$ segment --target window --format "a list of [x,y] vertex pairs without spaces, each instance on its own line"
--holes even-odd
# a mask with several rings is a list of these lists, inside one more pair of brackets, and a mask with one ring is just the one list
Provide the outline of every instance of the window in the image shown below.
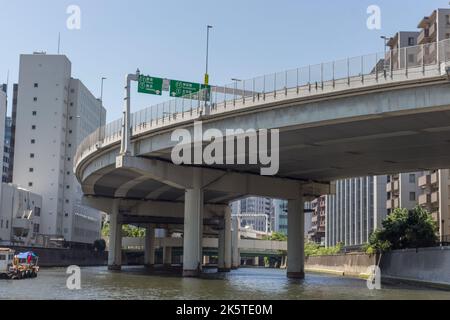
[[450,15],[446,15],[446,24],[449,25],[450,25]]
[[34,168],[29,168],[29,172],[31,173],[34,172]]
[[35,211],[34,215],[37,217],[40,217],[41,212],[41,208],[37,207],[35,207]]
[[30,181],[28,184],[29,187],[32,187],[33,185],[32,181],[31,183]]
[[415,62],[415,55],[413,54],[409,54],[408,57],[408,63],[410,64],[414,64]]
[[34,88],[38,88],[38,83],[34,83]]
[[414,192],[410,192],[410,193],[409,197],[410,201],[416,201],[416,193]]
[[32,125],[32,130],[36,130],[36,125]]
[[30,158],[35,158],[35,154],[34,153],[30,153]]
[[415,44],[415,38],[413,37],[409,37],[408,40],[408,45],[410,46],[414,46]]
[[32,114],[34,116],[38,115],[37,114],[37,111],[33,111]]
[[34,224],[33,227],[33,232],[35,233],[39,233],[39,231],[40,225],[38,224]]
[[415,183],[416,181],[416,175],[414,174],[410,174],[409,177],[409,182],[411,183]]
[[36,140],[35,142],[35,139],[31,139],[31,144],[35,144]]
[[424,33],[425,37],[429,37],[429,30],[427,27],[425,30],[424,28]]
[[37,101],[37,97],[34,97],[33,100],[34,101],[36,102]]

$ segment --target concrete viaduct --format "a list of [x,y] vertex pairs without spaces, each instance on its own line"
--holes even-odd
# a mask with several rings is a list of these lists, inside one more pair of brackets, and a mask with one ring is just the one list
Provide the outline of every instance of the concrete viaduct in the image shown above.
[[[110,217],[110,247],[108,263],[110,269],[121,269],[121,224],[135,224],[147,227],[145,246],[145,264],[154,265],[154,228],[162,228],[183,234],[183,276],[198,276],[202,269],[202,237],[219,237],[219,270],[226,271],[239,266],[239,254],[236,242],[237,233],[231,234],[238,221],[232,221],[229,202],[249,195],[269,197],[288,200],[288,277],[304,278],[304,201],[325,194],[334,193],[332,181],[343,178],[445,168],[450,166],[450,84],[446,57],[438,55],[433,59],[423,59],[421,63],[396,67],[392,64],[347,77],[326,79],[322,76],[321,81],[301,83],[291,84],[286,81],[280,85],[274,85],[272,90],[257,88],[254,83],[229,95],[229,88],[213,88],[210,101],[179,99],[132,115],[101,128],[85,139],[78,148],[74,169],[83,191],[85,204],[108,213]],[[260,130],[279,129],[279,170],[275,176],[260,176],[261,164],[217,164],[175,165],[171,159],[171,151],[178,142],[170,139],[174,129],[185,129],[194,136],[194,121],[202,121],[203,130],[216,129],[228,139],[246,139],[246,135],[226,136],[226,129]],[[212,140],[202,137],[202,141],[193,141],[192,149],[205,146]],[[130,100],[129,95],[131,75],[127,79],[127,98],[125,104],[129,111]],[[446,42],[439,45],[445,53],[449,50]]]

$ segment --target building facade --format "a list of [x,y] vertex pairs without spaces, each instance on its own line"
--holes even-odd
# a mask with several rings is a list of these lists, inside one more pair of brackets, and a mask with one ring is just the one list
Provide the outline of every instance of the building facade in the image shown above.
[[[324,245],[325,243],[326,214],[327,207],[326,206],[326,196],[321,196],[311,202],[311,207],[312,211],[309,219],[310,223],[309,222],[310,227],[308,233],[308,237],[307,235],[309,241]],[[305,220],[306,222],[306,215]]]
[[437,170],[426,172],[419,178],[418,185],[421,189],[421,193],[418,199],[418,204],[431,213],[438,226],[440,241],[449,241],[450,233],[450,217],[449,200],[450,196],[449,191],[450,180],[449,169],[445,169],[441,170]]
[[334,246],[340,243],[346,246],[357,246],[368,242],[371,233],[381,226],[381,222],[386,216],[386,190],[387,176],[376,176],[374,177],[364,177],[341,180],[336,182],[336,195],[325,196],[325,242],[326,246]]
[[23,245],[27,246],[37,244],[40,230],[40,215],[42,204],[42,197],[26,190],[10,184],[3,184],[2,188],[0,208],[1,208],[0,217],[0,244],[5,245]]
[[245,228],[256,231],[261,232],[270,232],[273,228],[271,224],[272,219],[271,218],[273,210],[273,200],[269,198],[257,197],[250,197],[234,202],[231,206],[233,215],[240,215],[241,228]]
[[71,63],[65,55],[48,55],[44,53],[21,55],[20,64],[15,131],[14,160],[13,183],[43,196],[40,233],[60,237],[69,242],[91,243],[100,237],[101,214],[96,210],[85,208],[81,209],[81,189],[73,173],[73,159],[78,145],[82,139],[97,128],[101,122],[105,123],[106,112],[102,105],[80,81],[71,77]]
[[419,177],[423,175],[423,172],[415,172],[411,173],[406,173],[391,175],[387,176],[387,182],[386,186],[387,200],[386,204],[387,214],[389,214],[397,208],[405,208],[409,210],[414,208],[418,203],[418,198],[421,193],[421,189],[418,183]]

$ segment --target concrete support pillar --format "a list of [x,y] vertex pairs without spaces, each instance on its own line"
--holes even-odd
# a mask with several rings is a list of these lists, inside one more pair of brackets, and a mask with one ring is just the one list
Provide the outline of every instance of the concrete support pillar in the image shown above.
[[297,199],[288,201],[288,244],[287,276],[290,278],[294,278],[303,279],[305,275],[304,270],[304,226],[305,222],[304,211],[304,201],[302,196]]
[[110,230],[109,241],[108,264],[108,270],[121,270],[122,260],[122,224],[120,215],[119,210],[119,200],[114,200],[113,203],[112,210],[110,214]]
[[224,267],[223,272],[227,272],[231,270],[232,262],[232,233],[231,208],[228,206],[225,207],[224,218]]
[[220,231],[219,229],[218,244],[218,271],[220,272],[224,272],[225,270],[225,231],[226,230],[222,229]]
[[163,249],[163,261],[164,267],[171,267],[172,263],[172,247],[165,246]]
[[149,225],[147,226],[146,227],[145,237],[144,250],[145,250],[144,257],[144,265],[149,268],[150,268],[154,267],[155,261],[155,226],[153,225]]
[[203,197],[201,169],[197,168],[194,168],[194,174],[193,189],[187,189],[185,193],[184,232],[183,263],[183,277],[196,277],[201,273],[202,267],[202,248],[203,226]]
[[258,257],[254,257],[253,266],[258,267],[259,265],[259,257],[257,256]]
[[240,234],[239,230],[240,222],[240,218],[235,216],[232,220],[233,229],[232,234],[232,264],[230,268],[235,269],[239,268],[241,262],[239,246]]

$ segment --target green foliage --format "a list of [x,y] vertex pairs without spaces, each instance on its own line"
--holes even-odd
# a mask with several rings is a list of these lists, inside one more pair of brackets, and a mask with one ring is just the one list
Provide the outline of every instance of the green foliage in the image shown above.
[[103,239],[97,239],[99,240],[95,240],[93,246],[95,251],[102,252],[104,252],[106,248],[106,241]]
[[281,233],[273,232],[271,236],[266,236],[263,238],[264,240],[277,241],[287,241],[287,237],[286,235]]
[[[122,228],[122,236],[125,237],[137,238],[141,238],[145,237],[145,229],[136,227],[131,225],[123,225]],[[109,223],[105,223],[103,226],[102,231],[102,236],[104,237],[108,237],[110,232],[110,227]]]
[[333,255],[338,254],[341,252],[342,248],[342,244],[340,242],[337,246],[333,247],[324,247],[312,242],[309,242],[305,243],[305,257],[314,256]]
[[382,223],[384,229],[375,231],[371,236],[368,243],[365,247],[367,253],[383,252],[392,249],[401,249],[427,247],[433,246],[437,241],[437,225],[430,214],[426,210],[418,206],[409,212],[407,209],[396,209]]

